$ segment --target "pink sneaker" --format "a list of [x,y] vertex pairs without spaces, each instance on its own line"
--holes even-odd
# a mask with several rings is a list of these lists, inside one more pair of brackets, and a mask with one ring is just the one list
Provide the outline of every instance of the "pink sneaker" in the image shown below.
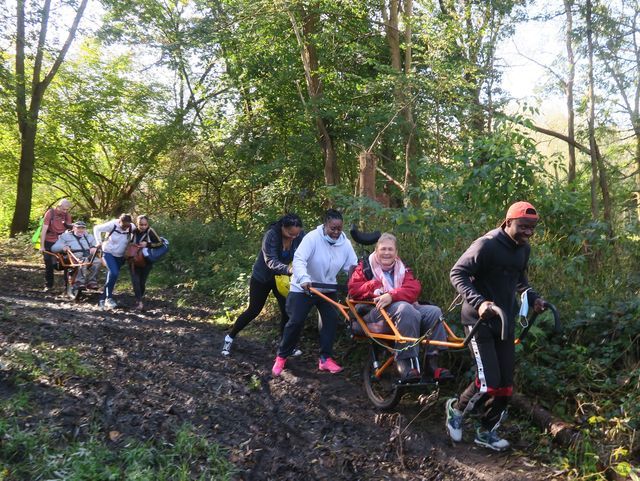
[[272,372],[273,376],[280,376],[285,366],[286,360],[287,359],[279,356],[276,356],[274,364],[272,368]]
[[344,369],[336,363],[333,359],[329,357],[324,361],[320,357],[318,367],[320,371],[328,371],[333,374],[341,372]]

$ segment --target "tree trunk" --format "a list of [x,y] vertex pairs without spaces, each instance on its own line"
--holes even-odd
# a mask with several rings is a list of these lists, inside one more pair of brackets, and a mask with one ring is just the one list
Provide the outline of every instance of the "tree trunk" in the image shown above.
[[359,197],[367,197],[371,199],[376,199],[376,188],[375,184],[376,164],[376,156],[372,153],[368,151],[362,151],[359,156]]
[[323,152],[325,185],[339,185],[339,175],[336,152],[333,143],[326,121],[318,110],[317,106],[323,95],[323,88],[321,79],[319,75],[319,64],[317,52],[314,44],[309,40],[317,31],[319,13],[306,13],[303,9],[302,13],[303,21],[301,30],[294,15],[290,10],[288,13],[299,47],[304,70],[308,94],[311,101],[319,142]]
[[404,140],[405,173],[403,185],[405,194],[403,200],[403,205],[407,206],[410,200],[406,194],[411,191],[410,187],[415,183],[415,176],[413,172],[413,164],[417,151],[417,143],[415,133],[416,127],[413,114],[412,95],[408,80],[412,66],[412,29],[411,25],[413,13],[413,0],[405,0],[403,12],[405,25],[404,36],[405,45],[404,64],[400,41],[400,0],[390,0],[388,11],[384,4],[382,11],[387,41],[389,48],[391,66],[398,76],[398,80],[394,89],[395,104],[403,119],[402,132]]
[[79,6],[65,42],[48,73],[41,79],[42,64],[46,48],[46,42],[51,0],[46,0],[40,10],[40,28],[35,58],[33,64],[33,74],[31,82],[31,96],[29,108],[27,110],[25,63],[25,0],[17,0],[16,28],[16,111],[20,133],[21,153],[18,177],[15,208],[9,235],[14,236],[18,233],[27,231],[29,224],[33,186],[33,178],[35,167],[35,146],[39,114],[45,91],[55,76],[67,53],[73,40],[87,4],[88,0],[83,0]]
[[36,123],[29,123],[21,127],[21,154],[19,168],[17,187],[16,202],[10,231],[10,235],[14,236],[18,233],[25,232],[28,230],[32,198],[32,190],[35,161],[35,149]]
[[588,82],[589,118],[588,126],[591,156],[591,170],[592,174],[591,183],[591,191],[592,213],[594,221],[599,219],[599,210],[597,194],[598,185],[602,193],[603,202],[604,220],[608,225],[609,236],[613,236],[612,209],[606,172],[606,167],[599,150],[595,135],[595,86],[593,68],[593,59],[594,55],[593,40],[592,5],[591,0],[587,0],[586,7],[587,44],[588,54]]
[[[568,70],[567,74],[566,91],[567,112],[568,116],[567,123],[567,136],[572,141],[575,140],[575,123],[574,94],[573,90],[575,77],[575,59],[573,49],[572,34],[573,36],[572,0],[564,0],[565,11],[566,15],[566,28],[565,37],[567,53],[567,64]],[[571,141],[568,146],[569,161],[568,166],[568,183],[572,189],[576,178],[576,149]]]
[[517,394],[513,396],[512,405],[517,409],[524,413],[530,415],[535,424],[542,430],[549,432],[552,436],[554,440],[563,446],[567,447],[571,446],[580,439],[580,433],[569,424],[556,419],[546,410],[532,403],[522,395]]
[[591,16],[592,10],[591,0],[587,0],[586,5],[587,49],[588,47],[588,99],[589,107],[588,130],[590,149],[591,171],[591,179],[590,183],[591,191],[591,208],[592,220],[596,221],[599,220],[599,214],[600,210],[597,191],[598,173],[598,166],[596,150],[595,127],[595,120],[593,62],[593,51],[592,28]]

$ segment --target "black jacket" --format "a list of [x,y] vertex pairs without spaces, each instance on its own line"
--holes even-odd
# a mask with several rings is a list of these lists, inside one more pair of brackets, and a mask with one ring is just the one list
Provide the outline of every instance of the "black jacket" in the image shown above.
[[265,283],[270,282],[276,274],[289,274],[289,264],[293,261],[293,256],[304,236],[304,231],[301,231],[300,235],[292,241],[290,252],[290,256],[288,260],[282,259],[282,238],[281,229],[278,224],[274,224],[268,229],[263,238],[261,249],[258,253],[252,272],[252,277],[260,282]]
[[[451,282],[455,288],[463,297],[462,316],[462,322],[466,325],[473,325],[478,319],[478,309],[483,301],[492,301],[505,312],[510,325],[509,332],[513,333],[515,325],[514,321],[519,310],[516,298],[516,293],[520,294],[529,288],[527,276],[527,270],[530,251],[529,244],[517,245],[502,228],[497,228],[475,240],[467,250],[458,260],[451,270],[450,275]],[[539,295],[531,289],[527,294],[530,307]]]

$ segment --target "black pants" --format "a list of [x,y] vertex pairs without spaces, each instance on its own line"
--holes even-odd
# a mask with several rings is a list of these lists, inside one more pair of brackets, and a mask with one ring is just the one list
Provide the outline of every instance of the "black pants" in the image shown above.
[[281,314],[280,333],[282,335],[283,330],[289,319],[286,309],[286,298],[282,296],[276,288],[275,279],[272,278],[268,283],[260,282],[251,276],[249,288],[249,307],[238,317],[231,330],[229,336],[233,338],[253,320],[258,316],[264,307],[267,299],[270,292],[272,292],[278,302]]
[[[477,367],[476,377],[460,396],[457,408],[465,413],[474,411],[480,413],[480,421],[484,430],[491,430],[497,428],[512,395],[515,357],[515,348],[513,336],[507,336],[506,340],[501,340],[501,332],[500,322],[496,317],[482,324],[476,332],[470,343],[470,348]],[[471,327],[466,327],[467,332]]]
[[[292,292],[288,295],[287,302],[287,308],[290,318],[284,329],[281,342],[278,351],[278,356],[288,358],[293,352],[298,342],[303,329],[306,318],[313,306],[316,306],[320,314],[322,324],[320,327],[320,354],[324,357],[331,357],[338,321],[338,317],[335,308],[327,301],[318,296],[306,293]],[[336,292],[325,294],[335,300],[336,298]]]
[[[57,258],[47,253],[43,254],[44,258],[45,268],[45,277],[46,287],[52,288],[54,284],[54,266],[57,262]],[[45,241],[44,246],[45,250],[51,252],[51,249],[55,242]]]
[[150,272],[151,272],[153,266],[154,265],[148,262],[142,267],[137,267],[131,264],[130,266],[131,278],[132,283],[135,295],[137,301],[141,301],[144,296],[146,288],[146,282]]

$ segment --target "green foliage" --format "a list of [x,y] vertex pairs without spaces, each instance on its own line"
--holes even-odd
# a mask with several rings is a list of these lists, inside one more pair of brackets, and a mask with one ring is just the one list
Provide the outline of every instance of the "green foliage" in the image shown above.
[[13,421],[5,419],[0,421],[0,437],[4,440],[0,445],[0,465],[3,469],[0,479],[23,480],[43,479],[73,481],[104,481],[118,479],[145,481],[230,480],[234,469],[226,458],[226,453],[219,446],[200,435],[189,425],[183,426],[176,432],[174,442],[125,440],[121,439],[117,446],[108,446],[99,433],[95,433],[85,440],[66,444],[58,444],[56,431],[44,425],[33,428],[22,428]]
[[21,344],[14,344],[0,356],[0,360],[15,372],[20,379],[31,380],[44,376],[49,377],[57,381],[72,376],[95,376],[95,369],[84,361],[75,349],[58,347],[44,343],[35,345]]
[[249,241],[242,233],[224,222],[213,222],[206,225],[196,221],[161,219],[153,224],[158,233],[170,240],[170,252],[153,270],[167,281],[168,285],[210,296],[217,301],[219,308],[234,308],[246,298],[247,288],[252,266],[259,248],[259,243]]

